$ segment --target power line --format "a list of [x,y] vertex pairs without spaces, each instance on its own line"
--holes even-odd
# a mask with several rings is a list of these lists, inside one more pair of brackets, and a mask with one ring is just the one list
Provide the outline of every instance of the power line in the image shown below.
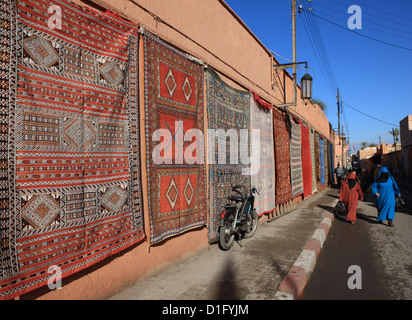
[[[390,35],[394,37],[398,37],[403,38],[408,40],[412,40],[412,37],[407,37],[403,35],[397,34],[382,30],[374,28],[369,26],[365,26],[365,23],[362,24],[362,29],[365,29],[379,32],[380,33],[384,33]],[[316,12],[318,12],[324,16],[328,16],[329,17],[337,20],[340,22],[344,21],[345,25],[346,25],[347,20],[347,16],[346,14],[346,19],[332,15],[326,13],[317,9],[316,8]],[[398,33],[404,33],[404,34],[412,36],[412,33],[402,30],[388,26],[385,26],[385,29],[391,29],[397,32]],[[336,12],[336,10],[332,8],[317,3],[317,6],[320,6],[328,10]],[[363,18],[362,17],[362,21],[366,21],[369,24],[377,25],[382,27],[382,24],[375,23]],[[344,16],[345,14],[341,12]]]
[[[368,13],[368,15],[381,19],[400,25],[405,26],[409,28],[411,27],[411,25],[405,24],[398,21],[393,20],[372,14]],[[352,0],[350,5],[351,5],[355,4],[352,2],[356,2],[360,5],[363,6],[368,7],[373,10],[379,11],[389,15],[395,16],[396,15],[391,14],[387,12],[368,5],[357,0],[352,1]],[[345,5],[341,3],[334,0],[328,0],[342,6],[346,7]],[[396,16],[396,17],[404,19],[410,21],[412,21],[412,20],[398,16]]]
[[379,119],[371,116],[355,108],[344,102],[341,102],[344,104],[355,111],[357,111],[357,112],[362,114],[372,119],[380,122],[386,124],[393,126],[400,127],[400,125],[393,124]]
[[[334,88],[336,88],[336,82],[331,74],[331,70],[330,65],[328,62],[327,55],[323,45],[323,42],[316,24],[313,18],[305,13],[303,22],[305,30],[308,36],[311,41],[310,42],[321,71],[325,79],[327,85],[330,91],[332,97],[334,98]],[[308,5],[304,2],[306,9]]]
[[[326,69],[328,72],[328,76],[331,82],[333,88],[337,87],[336,81],[331,68],[328,57],[323,40],[319,31],[318,25],[316,20],[311,16],[309,15],[310,19],[309,19],[315,34],[316,35],[317,35],[318,42],[321,53]],[[308,5],[309,4],[305,3],[305,6],[307,10],[309,9]]]
[[380,40],[354,31],[348,28],[340,26],[340,25],[333,22],[317,15],[312,12],[308,11],[305,9],[300,9],[318,18],[336,26],[347,31],[351,32],[355,34],[383,44],[398,48],[405,50],[412,51],[412,49],[410,48],[405,47],[397,45]]

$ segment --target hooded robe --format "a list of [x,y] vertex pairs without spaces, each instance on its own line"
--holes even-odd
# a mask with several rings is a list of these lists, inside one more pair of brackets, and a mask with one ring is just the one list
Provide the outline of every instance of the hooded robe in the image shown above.
[[372,185],[372,193],[374,196],[377,192],[380,195],[377,198],[377,208],[379,215],[377,219],[378,221],[393,220],[395,215],[395,195],[397,196],[401,195],[399,189],[394,179],[390,174],[388,169],[386,167],[382,167],[379,172],[379,174],[375,180]]
[[346,220],[349,221],[356,221],[356,213],[359,199],[363,201],[363,193],[355,172],[351,172],[347,177],[342,183],[340,191],[340,195],[339,200],[344,202],[347,213]]

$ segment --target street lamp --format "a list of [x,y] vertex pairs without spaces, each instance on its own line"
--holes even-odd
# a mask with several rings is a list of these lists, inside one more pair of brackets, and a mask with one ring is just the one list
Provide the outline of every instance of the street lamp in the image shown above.
[[[308,67],[306,61],[304,62],[295,62],[283,64],[279,64],[274,66],[275,69],[282,69],[295,67],[300,64],[305,64],[306,73],[305,73],[301,79],[301,98],[304,99],[311,99],[312,97],[312,83],[313,79],[311,75],[307,72]],[[296,106],[297,104],[297,88],[295,87],[296,81],[296,76],[294,76],[293,79],[294,84],[293,93],[293,102],[282,104],[279,106],[283,107],[292,106]]]
[[[288,103],[280,104],[281,107],[293,106],[297,106],[297,82],[296,80],[297,76],[297,72],[296,68],[298,64],[305,63],[307,71],[307,62],[296,62],[296,4],[297,0],[292,0],[292,55],[293,55],[292,59],[292,63],[274,65],[275,69],[293,68],[293,73],[292,77],[293,81],[293,101]],[[312,77],[307,73],[302,77],[301,81],[302,99],[312,99]],[[302,9],[301,5],[298,10]]]
[[301,98],[304,99],[311,99],[312,97],[312,80],[313,80],[310,74],[306,73],[305,73],[303,77],[301,79]]

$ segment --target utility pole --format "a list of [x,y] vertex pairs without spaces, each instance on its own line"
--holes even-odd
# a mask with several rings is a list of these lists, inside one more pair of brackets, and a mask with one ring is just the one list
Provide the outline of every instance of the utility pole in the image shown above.
[[343,125],[342,127],[342,167],[344,166],[346,170],[347,165],[346,167],[346,154],[344,158],[344,145],[343,130]]
[[292,44],[293,58],[292,56],[293,64],[293,105],[296,106],[297,104],[297,81],[296,76],[297,78],[296,59],[296,0],[292,0]]
[[[337,100],[338,116],[338,138],[339,146],[341,143],[340,138],[341,140],[340,131],[340,103],[339,88],[337,88]],[[342,165],[342,169],[343,167],[343,153],[341,159]]]
[[337,88],[337,100],[338,116],[338,140],[340,146],[340,107],[339,88]]

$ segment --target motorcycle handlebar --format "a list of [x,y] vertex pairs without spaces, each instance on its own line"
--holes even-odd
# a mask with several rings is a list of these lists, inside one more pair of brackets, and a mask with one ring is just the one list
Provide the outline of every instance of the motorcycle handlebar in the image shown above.
[[[238,192],[238,193],[242,194],[241,192],[236,189],[238,189],[242,188],[246,190],[247,188],[243,185],[234,185],[236,186],[232,186],[232,191]],[[257,192],[256,193],[260,195],[260,194],[256,188],[257,187],[252,187],[251,192],[253,193]]]

